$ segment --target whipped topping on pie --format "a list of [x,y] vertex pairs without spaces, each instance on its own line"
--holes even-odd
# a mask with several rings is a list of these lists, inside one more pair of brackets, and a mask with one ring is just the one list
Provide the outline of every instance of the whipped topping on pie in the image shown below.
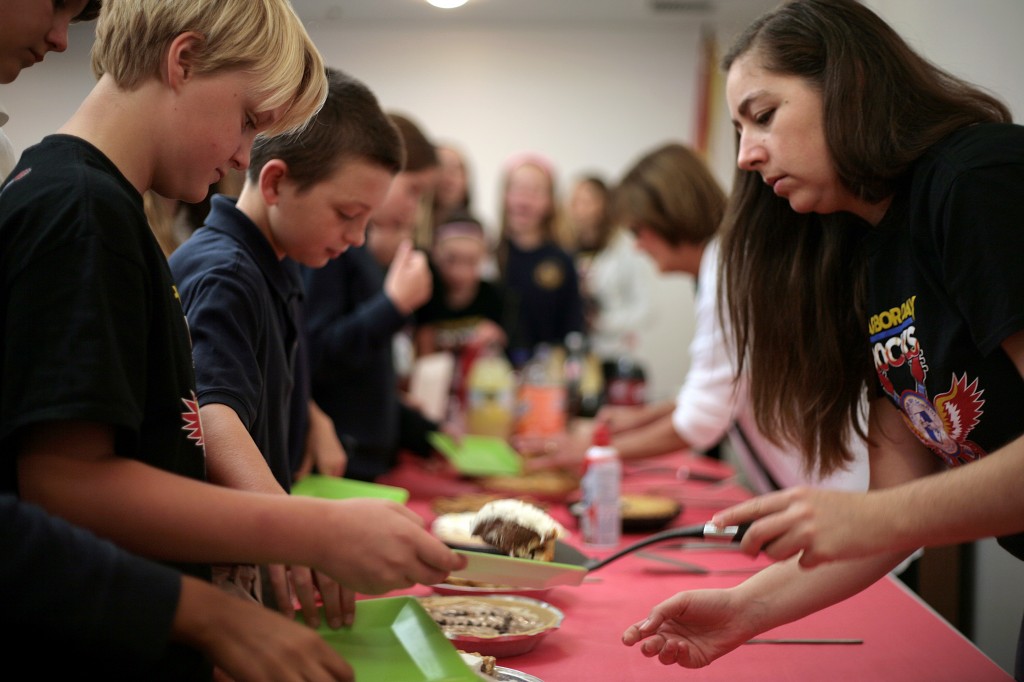
[[503,499],[493,501],[486,504],[477,511],[476,518],[477,523],[491,519],[508,520],[513,521],[538,533],[543,536],[552,535],[559,538],[564,532],[564,528],[548,514],[537,506],[515,499]]
[[484,506],[474,516],[472,533],[504,552],[516,557],[550,561],[553,557],[556,539],[565,535],[565,529],[544,511],[533,505],[514,499],[492,501]]

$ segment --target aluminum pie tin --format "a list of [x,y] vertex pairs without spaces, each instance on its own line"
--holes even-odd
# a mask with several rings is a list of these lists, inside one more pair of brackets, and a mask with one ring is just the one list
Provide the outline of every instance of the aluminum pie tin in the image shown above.
[[515,670],[500,666],[496,666],[494,670],[494,677],[501,682],[543,682],[543,680],[532,675]]
[[[563,612],[547,602],[526,597],[507,595],[491,595],[487,596],[432,596],[418,598],[429,614],[432,606],[484,605],[525,609],[537,618],[539,624],[528,632],[483,636],[454,632],[444,626],[440,626],[445,635],[458,649],[501,658],[523,654],[533,650],[547,635],[559,628],[564,618]],[[508,679],[532,679],[531,678],[513,678]]]

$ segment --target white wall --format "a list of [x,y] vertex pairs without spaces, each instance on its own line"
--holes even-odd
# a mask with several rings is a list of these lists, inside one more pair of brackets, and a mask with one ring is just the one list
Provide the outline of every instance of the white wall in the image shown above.
[[42,63],[34,65],[11,84],[0,86],[0,95],[11,117],[4,129],[15,148],[19,152],[57,129],[71,116],[95,83],[89,60],[89,52],[93,38],[94,23],[72,25],[69,35],[69,50],[63,54],[49,53]]
[[865,0],[865,4],[872,8],[906,38],[912,46],[932,61],[954,74],[986,88],[998,95],[1009,105],[1018,121],[1024,120],[1024,83],[1019,72],[1024,59],[1024,43],[1021,39],[1021,32],[1024,27],[1024,3],[1019,0]]
[[387,109],[406,111],[435,139],[453,140],[467,148],[473,163],[477,211],[492,224],[497,217],[499,172],[507,155],[527,149],[543,152],[554,160],[565,186],[576,173],[592,168],[611,175],[618,174],[640,151],[669,139],[688,139],[691,135],[695,86],[693,68],[698,36],[695,29],[647,30],[513,28],[491,29],[467,27],[425,32],[414,27],[352,26],[340,23],[315,26],[310,32],[329,64],[345,70],[369,84]]

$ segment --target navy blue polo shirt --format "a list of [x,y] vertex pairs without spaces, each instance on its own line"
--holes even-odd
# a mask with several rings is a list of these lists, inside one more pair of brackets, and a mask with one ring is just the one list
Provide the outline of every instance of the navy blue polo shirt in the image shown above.
[[219,403],[235,410],[285,491],[290,490],[292,466],[291,450],[304,440],[292,434],[292,428],[304,429],[304,424],[293,424],[296,414],[304,414],[305,397],[297,320],[301,318],[302,288],[296,265],[288,260],[279,260],[269,242],[250,219],[235,207],[235,200],[220,195],[214,196],[206,222],[170,258],[171,269],[178,286],[192,338],[199,405]]
[[336,430],[350,440],[346,476],[370,480],[390,469],[398,458],[400,403],[393,359],[392,338],[411,319],[398,311],[383,290],[386,273],[364,245],[350,249],[318,270],[302,269],[306,292],[306,306],[312,393],[318,405],[333,420]]

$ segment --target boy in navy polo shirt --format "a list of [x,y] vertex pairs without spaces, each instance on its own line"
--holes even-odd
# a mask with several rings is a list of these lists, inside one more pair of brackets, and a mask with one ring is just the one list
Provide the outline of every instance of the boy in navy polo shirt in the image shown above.
[[373,480],[396,466],[400,449],[407,449],[426,457],[432,454],[426,435],[440,427],[402,399],[393,348],[394,338],[412,321],[411,314],[431,297],[432,283],[427,255],[413,247],[411,238],[420,201],[431,190],[437,171],[436,149],[417,124],[406,116],[392,112],[390,117],[400,133],[406,152],[405,164],[382,205],[373,214],[366,247],[356,248],[322,268],[303,272],[307,302],[312,394],[339,432],[345,435],[349,459],[346,477],[359,480]]
[[[301,315],[302,291],[297,262],[316,269],[363,240],[370,215],[383,201],[404,160],[401,138],[367,86],[339,71],[328,68],[328,96],[325,105],[305,129],[294,135],[256,139],[245,184],[237,201],[217,194],[204,226],[172,254],[170,265],[179,287],[193,339],[198,398],[208,450],[207,469],[211,481],[233,488],[275,493],[288,493],[306,432],[305,413],[310,407]],[[215,579],[227,588],[284,605],[291,603],[283,566],[269,568],[274,593],[263,595],[255,566],[216,567]],[[315,596],[307,570],[295,568],[292,575],[297,595],[307,609],[316,609]],[[340,454],[341,446],[330,422],[324,422],[314,405],[313,436],[331,442]],[[327,436],[314,430],[326,426]],[[326,578],[317,576],[322,590]]]

